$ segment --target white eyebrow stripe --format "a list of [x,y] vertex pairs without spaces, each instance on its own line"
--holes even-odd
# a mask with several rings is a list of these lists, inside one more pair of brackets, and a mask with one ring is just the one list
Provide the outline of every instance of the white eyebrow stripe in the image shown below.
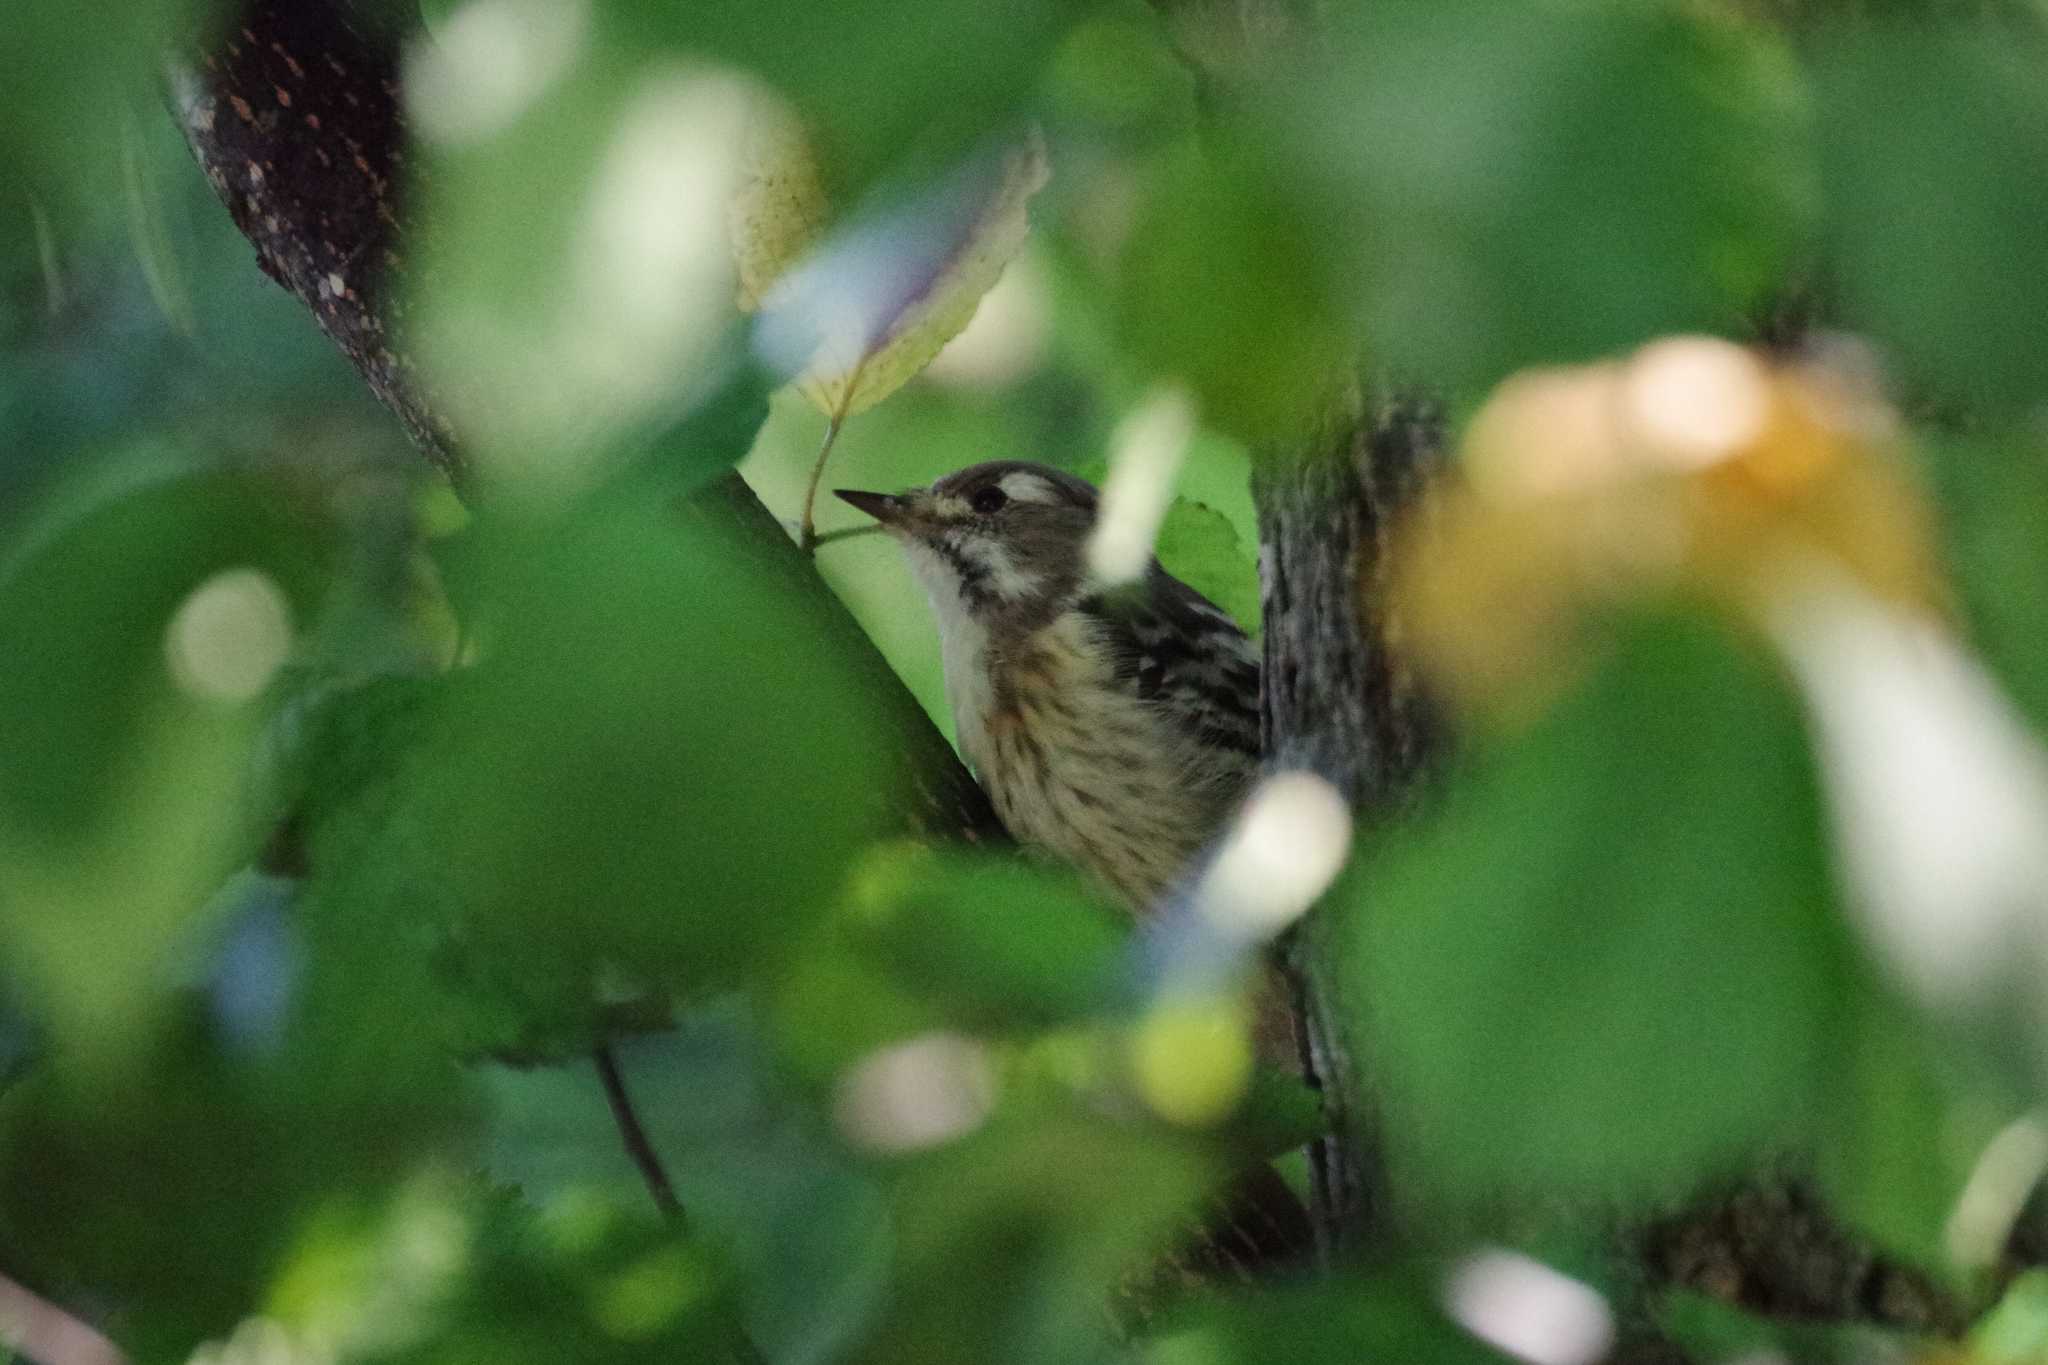
[[997,484],[1012,500],[1044,504],[1051,504],[1059,501],[1056,491],[1043,477],[1027,472],[1017,471],[1004,476]]

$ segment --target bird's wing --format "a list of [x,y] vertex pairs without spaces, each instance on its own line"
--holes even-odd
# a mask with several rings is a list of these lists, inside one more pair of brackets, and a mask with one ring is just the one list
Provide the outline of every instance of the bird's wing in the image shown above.
[[1142,700],[1165,709],[1179,725],[1208,745],[1256,759],[1260,752],[1259,688],[1260,658],[1257,649],[1226,612],[1156,565],[1144,583],[1088,597],[1080,606],[1098,624],[1116,659],[1117,676]]

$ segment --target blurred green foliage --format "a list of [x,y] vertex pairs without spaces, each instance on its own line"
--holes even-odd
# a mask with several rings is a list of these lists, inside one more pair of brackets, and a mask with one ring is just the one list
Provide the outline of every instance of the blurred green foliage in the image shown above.
[[1768,29],[1687,16],[1679,6],[1443,6],[1399,1],[1342,9],[1318,76],[1284,86],[1270,111],[1274,154],[1292,159],[1295,185],[1325,205],[1318,235],[1353,282],[1355,318],[1383,364],[1454,387],[1483,387],[1524,364],[1591,359],[1666,331],[1729,329],[1797,264],[1795,231],[1810,169],[1801,162],[1797,75]]
[[49,256],[75,232],[118,221],[121,204],[132,204],[146,147],[161,144],[163,132],[151,92],[155,53],[188,27],[203,22],[204,6],[189,0],[143,0],[110,13],[103,22],[81,27],[73,10],[45,0],[25,0],[0,16],[0,50],[9,54],[16,73],[0,102],[0,158],[9,188],[0,216],[0,245],[14,262]]
[[1372,897],[1354,949],[1361,997],[1375,1001],[1375,1054],[1383,1058],[1405,1158],[1450,1190],[1510,1189],[1530,1178],[1631,1200],[1668,1192],[1786,1139],[1811,1110],[1836,1050],[1829,1045],[1850,990],[1840,920],[1830,902],[1817,801],[1791,702],[1735,643],[1681,622],[1645,625],[1563,706],[1455,789],[1435,821],[1372,860],[1356,894]]
[[2032,171],[2048,148],[2048,99],[2037,80],[2044,36],[2021,29],[1959,26],[1954,30],[1891,27],[1830,43],[1816,60],[1821,168],[1835,212],[1827,219],[1831,259],[1838,267],[1844,319],[1883,340],[1915,376],[1951,399],[1996,412],[2030,408],[2048,373],[2039,327],[2048,254],[2048,189]]
[[1385,1358],[1426,1359],[1452,1365],[1478,1365],[1510,1359],[1454,1327],[1429,1308],[1434,1288],[1422,1267],[1365,1279],[1339,1278],[1328,1284],[1285,1289],[1239,1303],[1204,1306],[1162,1334],[1145,1359],[1153,1365],[1199,1365],[1212,1360],[1283,1360],[1313,1363]]
[[2048,515],[2048,465],[2023,447],[2017,449],[2001,441],[1944,433],[1926,444],[1930,477],[1947,530],[1946,543],[1962,609],[1986,658],[1997,670],[2014,700],[2038,723],[2048,723],[2048,665],[2037,645],[2047,624],[2048,600],[2041,593],[2007,590],[2011,583],[2041,583],[2048,572],[2048,539],[2038,534]]
[[[847,486],[905,487],[982,459],[1029,458],[1099,474],[1119,419],[1157,382],[1188,385],[1205,419],[1157,546],[1164,564],[1255,629],[1257,536],[1245,475],[1326,399],[1344,363],[1427,382],[1463,413],[1511,371],[1605,356],[1679,329],[1734,335],[1794,294],[1873,339],[1899,382],[1960,632],[2029,724],[2048,724],[2048,467],[2041,444],[2048,48],[2027,12],[1639,3],[1335,6],[1270,82],[1218,56],[1190,5],[593,3],[510,116],[421,144],[433,228],[408,286],[429,359],[505,460],[491,495],[460,514],[297,307],[261,277],[163,115],[160,50],[206,14],[166,0],[93,21],[45,0],[14,0],[0,21],[0,975],[0,1273],[103,1327],[138,1361],[236,1358],[282,1340],[335,1361],[1299,1361],[1496,1359],[1444,1306],[1447,1261],[1486,1239],[1530,1246],[1619,1297],[1631,1281],[1573,1218],[1643,1216],[1795,1151],[1852,1226],[1988,1315],[1968,1348],[1982,1362],[2039,1352],[2040,1285],[1957,1263],[1950,1220],[1992,1136],[2040,1102],[2040,1018],[1988,999],[1931,1011],[1870,944],[1846,887],[1802,694],[1765,644],[1682,600],[1633,612],[1541,708],[1470,732],[1433,803],[1366,839],[1331,902],[1415,1261],[1165,1301],[1134,1330],[1132,1304],[1221,1174],[1319,1126],[1301,1088],[1269,1074],[1214,1127],[1184,1130],[1145,1109],[1122,1051],[1165,953],[1065,873],[996,849],[907,846],[901,723],[810,597],[721,517],[677,504],[733,466],[791,517],[823,425],[751,357],[716,268],[688,309],[637,311],[671,276],[607,280],[593,202],[620,173],[620,123],[717,68],[772,86],[813,124],[833,186],[868,226],[903,220],[960,155],[1030,120],[1044,128],[1055,175],[974,363],[943,366],[846,428],[831,473]],[[255,571],[285,608],[289,647],[246,692],[212,693],[181,671],[174,623],[224,571]],[[890,545],[877,537],[826,544],[818,566],[936,720],[949,724],[926,612]],[[866,1065],[936,1039],[973,1075],[938,1129],[849,1121]],[[1862,1350],[1678,1296],[1656,1317],[1703,1359]],[[686,1218],[663,1221],[590,1057],[607,1045]],[[542,24],[516,2],[428,5],[442,40],[471,20]],[[261,643],[234,617],[198,642],[231,665]]]

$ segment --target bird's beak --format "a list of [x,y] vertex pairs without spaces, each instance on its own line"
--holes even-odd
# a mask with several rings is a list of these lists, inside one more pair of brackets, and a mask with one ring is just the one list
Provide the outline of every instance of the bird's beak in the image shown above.
[[835,491],[836,496],[850,505],[872,517],[885,528],[904,529],[914,514],[914,505],[908,495],[896,495],[865,491],[840,489]]

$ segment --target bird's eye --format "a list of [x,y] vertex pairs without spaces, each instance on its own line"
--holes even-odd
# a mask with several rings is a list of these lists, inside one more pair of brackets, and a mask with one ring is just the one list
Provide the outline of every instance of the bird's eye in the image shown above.
[[991,515],[1001,510],[1008,501],[1008,496],[1000,487],[991,485],[978,490],[970,500],[970,506],[975,513],[982,515]]

